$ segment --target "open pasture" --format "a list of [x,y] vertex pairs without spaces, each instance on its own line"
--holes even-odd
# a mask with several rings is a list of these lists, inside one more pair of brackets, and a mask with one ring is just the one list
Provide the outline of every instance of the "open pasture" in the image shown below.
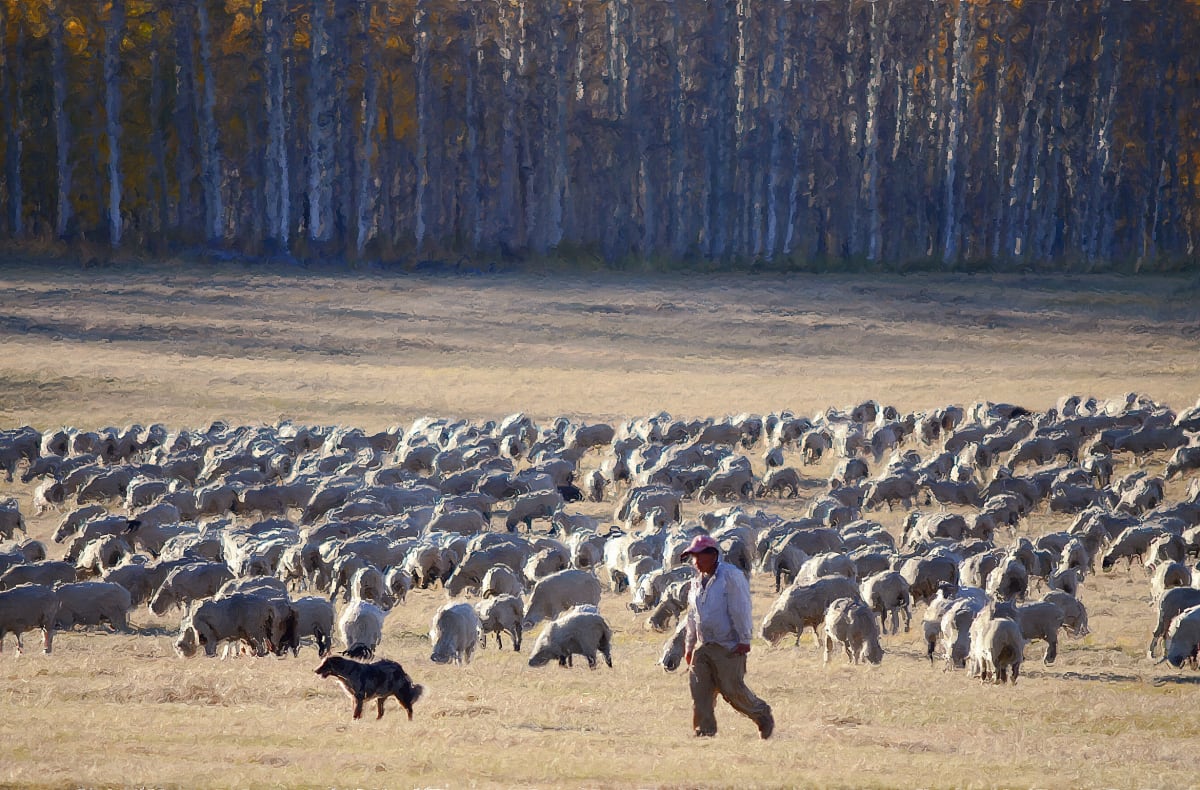
[[[163,424],[170,428],[273,423],[281,419],[379,430],[424,416],[486,420],[521,411],[543,424],[558,416],[612,423],[665,410],[681,418],[849,407],[870,397],[908,412],[990,399],[1044,411],[1069,392],[1110,398],[1134,390],[1182,412],[1200,396],[1200,301],[1188,280],[1008,276],[819,277],[410,276],[228,268],[152,267],[90,271],[10,268],[0,274],[0,428]],[[9,638],[0,659],[0,783],[23,786],[452,786],[1195,787],[1197,674],[1153,665],[1144,654],[1153,620],[1148,577],[1137,565],[1086,578],[1080,597],[1089,610],[1090,635],[1061,641],[1057,663],[1046,668],[1035,642],[1016,686],[987,686],[925,660],[916,606],[912,632],[886,636],[881,666],[850,666],[840,655],[825,666],[811,634],[775,645],[754,641],[748,683],[775,708],[776,734],[762,743],[750,723],[719,702],[720,735],[700,743],[691,736],[686,676],[655,665],[665,635],[650,632],[622,595],[605,593],[600,609],[614,629],[613,668],[529,668],[524,653],[481,649],[466,667],[430,663],[429,620],[446,597],[442,589],[416,590],[389,615],[378,655],[398,660],[426,690],[410,723],[392,700],[383,720],[350,721],[351,703],[334,683],[315,676],[317,652],[307,645],[297,658],[179,659],[170,648],[180,617],[134,611],[135,634],[59,633],[51,656],[41,655],[32,632],[19,658]],[[830,477],[832,458],[806,467],[789,451],[805,482],[800,500],[759,499],[749,506],[796,518]],[[34,537],[60,557],[64,547],[49,540],[62,513],[32,516],[32,484],[0,482],[0,496],[16,496]],[[1023,519],[1017,534],[1035,538],[1072,522],[1042,509]],[[769,577],[753,577],[756,620],[776,597]],[[1138,464],[1123,454],[1116,472],[1163,472],[1165,453]],[[577,509],[612,521],[612,497]],[[868,512],[898,536],[903,512]],[[1194,473],[1168,484],[1168,501],[1181,498]],[[684,519],[717,506],[688,500]],[[580,466],[594,469],[601,457],[592,452]],[[762,474],[761,446],[748,453]]]

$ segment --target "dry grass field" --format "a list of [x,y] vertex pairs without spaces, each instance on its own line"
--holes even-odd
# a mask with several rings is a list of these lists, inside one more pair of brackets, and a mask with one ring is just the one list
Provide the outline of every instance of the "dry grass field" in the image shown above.
[[[907,410],[992,399],[1044,410],[1068,392],[1110,397],[1137,390],[1181,411],[1200,396],[1200,291],[1191,280],[1018,276],[712,276],[689,278],[613,275],[445,277],[163,266],[60,271],[11,265],[0,269],[0,428],[164,424],[172,428],[291,420],[377,429],[427,415],[493,420],[520,410],[539,421],[563,414],[593,422],[667,411],[681,417],[846,407],[869,397]],[[839,657],[824,666],[810,632],[799,645],[754,642],[748,683],[776,709],[776,737],[760,742],[752,724],[719,702],[720,735],[702,742],[691,737],[686,677],[655,666],[663,635],[650,632],[621,596],[606,595],[600,607],[615,631],[614,668],[531,669],[523,655],[488,647],[463,667],[432,665],[427,630],[443,591],[417,591],[389,615],[379,655],[399,660],[427,691],[410,723],[392,702],[384,719],[350,720],[351,705],[333,681],[318,679],[311,646],[297,658],[180,660],[170,649],[177,618],[134,612],[138,634],[62,633],[49,657],[32,648],[17,657],[10,636],[0,659],[0,784],[15,786],[318,787],[1190,787],[1197,786],[1197,674],[1153,665],[1144,655],[1152,620],[1147,576],[1137,567],[1087,579],[1080,597],[1088,607],[1092,634],[1062,642],[1057,663],[1045,668],[1036,643],[1017,686],[988,686],[925,661],[918,629],[885,638],[886,657],[879,667],[852,666]],[[1035,537],[1070,523],[1041,511],[1024,522],[1022,532]],[[766,577],[754,578],[755,617],[764,615],[775,595]],[[29,536],[48,541],[60,514],[30,518]],[[0,496],[15,495],[31,513],[30,485],[0,483]],[[753,506],[798,515],[806,503],[759,500]],[[803,469],[815,492],[832,469],[830,462]],[[902,513],[872,514],[894,529]],[[611,518],[611,502],[582,509]]]

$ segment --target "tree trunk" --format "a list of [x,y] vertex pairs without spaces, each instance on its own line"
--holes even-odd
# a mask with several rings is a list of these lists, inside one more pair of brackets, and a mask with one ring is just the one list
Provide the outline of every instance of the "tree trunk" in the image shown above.
[[200,109],[200,137],[202,185],[204,194],[206,239],[211,243],[222,244],[226,238],[222,189],[223,177],[215,112],[216,97],[215,76],[212,66],[210,24],[205,0],[196,0],[196,8],[200,49],[200,78],[204,84]]
[[328,0],[315,0],[311,17],[310,98],[308,138],[308,238],[320,248],[332,241],[334,228],[333,213],[334,146],[335,121],[334,117],[330,34],[328,26]]
[[264,0],[263,5],[265,59],[265,99],[267,122],[266,160],[264,164],[264,188],[266,223],[266,237],[270,245],[285,254],[289,247],[290,181],[288,146],[286,137],[287,119],[286,105],[287,101],[284,86],[284,42],[288,38],[284,30],[284,0]]
[[[64,22],[62,10],[63,0],[53,0],[48,4],[51,59],[52,99],[52,111],[55,133],[56,155],[56,193],[55,238],[64,239],[69,235],[73,209],[70,193],[72,184],[70,160],[70,129],[67,106],[67,71]],[[153,72],[156,80],[158,73],[157,67]]]
[[5,106],[7,110],[6,172],[8,185],[9,233],[14,238],[21,238],[25,233],[22,159],[26,124],[23,93],[25,54],[25,27],[20,20],[11,20],[16,32],[13,36],[14,44],[11,52],[5,52]]
[[428,19],[429,13],[427,0],[417,0],[414,15],[415,40],[413,57],[415,73],[417,142],[416,147],[416,179],[414,231],[417,250],[423,251],[425,243],[430,183],[428,142],[430,114],[430,64]]
[[964,82],[968,67],[966,60],[968,56],[968,20],[971,5],[965,0],[959,0],[953,50],[953,61],[947,122],[948,128],[944,157],[945,165],[944,181],[942,263],[947,266],[955,262],[959,256],[960,235],[957,187],[960,138],[964,117],[965,88]]
[[120,45],[124,32],[124,0],[112,0],[108,19],[105,25],[105,39],[103,61],[103,73],[105,100],[105,137],[107,149],[108,198],[107,213],[110,246],[119,247],[122,240],[122,185],[119,150],[121,135],[120,115],[121,101],[121,87],[119,71],[120,61]]
[[357,258],[362,259],[368,241],[372,235],[372,218],[374,214],[374,191],[372,187],[376,172],[375,161],[375,129],[378,119],[379,72],[373,61],[370,34],[371,0],[360,0],[358,9],[361,66],[364,76],[362,106],[362,119],[359,135],[356,198],[355,203],[355,249]]
[[880,177],[879,154],[880,101],[883,83],[883,62],[885,55],[886,30],[891,13],[891,1],[887,0],[880,19],[879,3],[872,3],[870,7],[870,26],[869,31],[871,51],[870,71],[866,91],[866,126],[864,136],[863,190],[867,220],[867,240],[866,259],[874,263],[880,259],[882,226],[879,181]]

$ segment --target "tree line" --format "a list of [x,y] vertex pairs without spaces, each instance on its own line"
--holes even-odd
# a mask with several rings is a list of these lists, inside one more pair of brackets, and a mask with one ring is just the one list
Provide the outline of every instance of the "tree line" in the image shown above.
[[148,254],[197,247],[248,255],[414,260],[450,256],[602,256],[605,261],[733,262],[905,264],[1096,267],[1121,262],[1170,268],[1193,262],[1200,221],[1200,3],[1195,0],[104,0],[0,0],[0,240],[99,244]]

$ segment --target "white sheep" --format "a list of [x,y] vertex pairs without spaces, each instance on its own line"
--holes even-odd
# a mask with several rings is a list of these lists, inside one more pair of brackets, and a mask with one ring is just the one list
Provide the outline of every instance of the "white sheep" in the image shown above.
[[970,629],[970,648],[968,661],[971,677],[978,677],[984,682],[991,680],[996,683],[1008,682],[1008,673],[1011,668],[1011,683],[1016,684],[1023,658],[1025,640],[1020,627],[1015,620],[1005,617],[993,617],[985,613],[976,617]]
[[478,615],[473,607],[466,603],[448,603],[439,608],[432,619],[430,634],[430,640],[433,646],[431,656],[432,661],[443,664],[453,662],[461,664],[470,662],[477,644],[480,640],[481,626]]
[[905,632],[909,631],[912,617],[911,606],[912,600],[908,583],[899,572],[890,570],[873,574],[862,581],[861,586],[863,599],[879,617],[882,631],[887,634],[887,616],[891,615],[892,634],[898,633],[899,615],[904,614]]
[[385,612],[372,602],[359,599],[354,599],[344,608],[338,621],[339,634],[346,647],[345,654],[356,659],[370,659],[381,641]]
[[508,566],[503,564],[496,564],[487,570],[480,585],[479,596],[486,597],[508,595],[523,596],[526,591],[525,586],[520,576]]
[[183,607],[192,602],[213,596],[227,582],[234,578],[232,571],[222,562],[200,562],[176,568],[169,573],[149,601],[149,607],[154,614],[161,616],[173,607]]
[[878,623],[870,606],[860,599],[845,597],[833,601],[827,610],[824,621],[824,662],[828,663],[835,643],[841,644],[848,658],[857,664],[862,660],[879,665],[883,656]]
[[318,596],[306,596],[291,601],[290,606],[295,616],[295,631],[291,646],[293,656],[298,655],[301,637],[312,636],[316,642],[319,656],[323,657],[328,655],[331,649],[335,615],[333,604],[326,598]]
[[532,591],[526,610],[523,627],[529,629],[544,619],[553,618],[576,605],[583,604],[597,605],[600,600],[601,587],[598,579],[588,571],[576,569],[566,569],[545,577],[537,582]]
[[612,668],[611,649],[612,630],[594,606],[575,606],[545,626],[535,642],[529,661],[530,667],[540,667],[555,659],[563,667],[572,665],[572,656],[577,654],[586,657],[590,669],[597,668],[597,653],[602,654],[607,665]]

